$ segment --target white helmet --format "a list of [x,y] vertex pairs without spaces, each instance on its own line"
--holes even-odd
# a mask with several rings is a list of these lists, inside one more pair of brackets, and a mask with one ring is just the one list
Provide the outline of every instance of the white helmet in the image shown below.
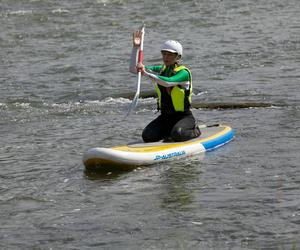
[[163,45],[162,44],[161,51],[168,51],[172,53],[176,53],[180,56],[182,56],[183,50],[182,45],[178,42],[174,40],[170,40],[166,41]]

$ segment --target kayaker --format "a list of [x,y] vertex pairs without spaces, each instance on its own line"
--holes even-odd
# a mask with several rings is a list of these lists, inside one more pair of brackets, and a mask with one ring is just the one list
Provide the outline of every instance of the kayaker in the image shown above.
[[167,41],[162,45],[161,50],[163,64],[151,66],[144,66],[142,63],[138,64],[138,52],[141,41],[142,31],[137,31],[133,33],[133,46],[130,61],[130,72],[135,73],[140,69],[142,74],[152,80],[155,84],[155,89],[157,93],[158,101],[158,109],[162,112],[159,116],[148,124],[142,132],[142,137],[145,142],[155,142],[161,140],[169,140],[178,142],[187,140],[198,137],[201,133],[199,128],[196,125],[195,119],[190,109],[191,108],[192,86],[192,76],[190,70],[186,67],[179,64],[183,51],[182,46],[178,41],[170,40]]

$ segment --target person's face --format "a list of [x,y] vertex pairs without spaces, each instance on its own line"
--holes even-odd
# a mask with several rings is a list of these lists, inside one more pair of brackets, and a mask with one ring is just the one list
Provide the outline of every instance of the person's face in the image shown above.
[[172,53],[167,51],[163,51],[161,52],[163,61],[166,66],[170,66],[174,64],[177,61],[178,57],[177,53]]

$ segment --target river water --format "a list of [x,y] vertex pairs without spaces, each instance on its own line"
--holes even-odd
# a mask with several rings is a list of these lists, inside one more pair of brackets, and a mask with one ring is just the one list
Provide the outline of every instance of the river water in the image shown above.
[[[178,1],[96,0],[76,1],[64,0],[0,0],[0,167],[0,249],[286,249],[300,249],[300,172],[299,168],[300,96],[300,4],[298,0],[222,0],[202,1],[182,0]],[[193,98],[194,103],[267,103],[271,105],[252,108],[192,109],[199,122],[210,123],[222,122],[230,125],[236,132],[235,140],[225,146],[214,151],[185,160],[144,167],[122,173],[85,173],[81,155],[89,148],[97,146],[112,146],[139,139],[143,127],[156,116],[154,98],[141,99],[136,109],[129,117],[123,118],[131,102],[126,95],[135,92],[137,78],[127,71],[131,47],[131,34],[144,20],[146,24],[145,47],[145,64],[160,63],[160,47],[162,42],[169,39],[178,39],[184,46],[183,63],[191,67],[196,93]],[[143,78],[142,91],[152,90],[153,86]]]

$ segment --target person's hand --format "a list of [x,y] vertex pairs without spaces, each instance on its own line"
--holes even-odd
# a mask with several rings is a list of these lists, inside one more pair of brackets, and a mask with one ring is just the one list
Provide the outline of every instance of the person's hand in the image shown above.
[[137,72],[141,72],[143,76],[145,72],[145,67],[142,63],[138,63],[136,69],[137,67]]
[[133,46],[139,47],[141,44],[142,32],[140,31],[135,31],[133,34]]

